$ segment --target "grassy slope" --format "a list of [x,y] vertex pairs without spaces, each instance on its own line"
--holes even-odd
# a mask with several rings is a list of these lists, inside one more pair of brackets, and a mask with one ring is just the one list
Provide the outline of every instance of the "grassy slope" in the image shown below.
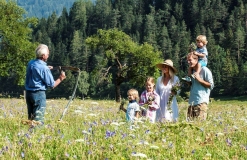
[[155,124],[151,124],[147,122],[132,125],[125,123],[125,114],[117,111],[119,104],[113,101],[104,100],[100,101],[84,100],[75,100],[70,107],[62,122],[58,121],[68,100],[48,100],[46,114],[46,123],[44,127],[30,130],[28,126],[21,123],[21,120],[26,119],[26,106],[24,100],[20,99],[0,99],[0,144],[2,148],[0,152],[1,159],[21,159],[21,157],[28,159],[107,159],[139,159],[134,156],[145,156],[150,159],[247,159],[247,109],[245,101],[241,98],[238,100],[222,100],[215,99],[209,106],[209,115],[207,121],[203,122],[196,122],[187,123],[185,119],[187,103],[180,103],[180,119],[178,123]]

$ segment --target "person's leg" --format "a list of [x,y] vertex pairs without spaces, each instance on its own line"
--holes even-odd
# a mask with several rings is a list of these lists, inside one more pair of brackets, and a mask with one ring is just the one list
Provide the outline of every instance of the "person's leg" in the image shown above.
[[207,116],[207,112],[208,108],[206,103],[202,103],[199,105],[197,106],[201,109],[200,110],[198,118],[201,120],[206,120]]
[[194,74],[195,74],[199,75],[201,68],[201,63],[198,62],[195,67],[195,72],[191,75],[194,79],[195,78]]
[[33,108],[35,115],[34,120],[37,121],[38,121],[42,123],[44,123],[44,117],[46,106],[46,96],[45,91],[37,91],[36,93],[35,91],[34,98],[33,96],[35,102],[34,103],[34,110]]
[[30,91],[26,91],[26,98],[25,96],[26,100],[27,107],[28,113],[28,120],[33,120],[35,115],[34,110],[34,104],[33,93]]
[[191,105],[188,107],[187,114],[187,120],[192,120],[193,118],[192,110],[192,106]]

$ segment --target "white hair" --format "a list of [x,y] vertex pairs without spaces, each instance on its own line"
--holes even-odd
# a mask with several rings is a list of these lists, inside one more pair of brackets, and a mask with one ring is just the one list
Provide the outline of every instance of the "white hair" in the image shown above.
[[44,55],[48,54],[49,52],[48,46],[44,44],[39,44],[35,51],[36,55],[36,58],[40,58],[41,57]]

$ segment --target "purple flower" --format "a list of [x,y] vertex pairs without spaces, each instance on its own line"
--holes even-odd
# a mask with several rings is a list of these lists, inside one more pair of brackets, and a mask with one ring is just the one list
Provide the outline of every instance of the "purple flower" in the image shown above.
[[65,156],[67,157],[71,156],[67,153],[65,153]]
[[146,129],[145,134],[147,134],[151,131],[149,130],[147,130]]
[[194,148],[191,153],[194,154],[196,150]]
[[107,138],[111,137],[115,135],[115,131],[112,132],[107,130],[106,133],[105,138]]
[[125,133],[122,134],[122,139],[126,137],[128,135]]
[[25,135],[29,140],[31,138],[29,134],[27,132]]
[[228,146],[232,146],[232,142],[231,139],[227,138],[226,141],[226,142]]
[[173,142],[169,143],[168,147],[171,148],[173,148],[173,143],[171,143]]

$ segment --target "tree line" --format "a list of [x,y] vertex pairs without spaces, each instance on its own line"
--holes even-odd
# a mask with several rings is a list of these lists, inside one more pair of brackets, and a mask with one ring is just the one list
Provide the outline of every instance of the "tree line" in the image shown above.
[[[117,95],[125,96],[127,89],[134,87],[141,91],[143,88],[146,76],[154,76],[156,79],[160,72],[154,67],[155,63],[163,59],[172,59],[176,67],[179,71],[178,76],[182,77],[186,75],[188,66],[185,57],[188,52],[190,43],[194,42],[197,35],[202,34],[207,36],[208,42],[207,48],[209,53],[208,62],[208,68],[212,71],[215,83],[215,87],[212,92],[212,96],[225,95],[241,95],[245,94],[247,88],[245,84],[247,69],[247,43],[246,45],[247,38],[246,34],[247,24],[247,0],[166,0],[98,0],[94,3],[82,0],[74,2],[69,11],[64,7],[62,14],[58,16],[55,12],[47,18],[38,19],[36,24],[26,26],[33,30],[29,35],[31,43],[43,43],[48,45],[51,51],[51,55],[48,62],[49,65],[66,65],[78,67],[82,70],[81,78],[79,83],[78,94],[101,98],[113,98]],[[76,76],[72,72],[68,72],[66,81],[48,95],[52,96],[57,94],[68,95],[72,92]],[[11,72],[11,74],[7,74],[0,79],[2,83],[6,83],[6,79],[8,79],[8,87],[1,87],[1,91],[21,89],[12,84],[16,78],[15,74]]]

